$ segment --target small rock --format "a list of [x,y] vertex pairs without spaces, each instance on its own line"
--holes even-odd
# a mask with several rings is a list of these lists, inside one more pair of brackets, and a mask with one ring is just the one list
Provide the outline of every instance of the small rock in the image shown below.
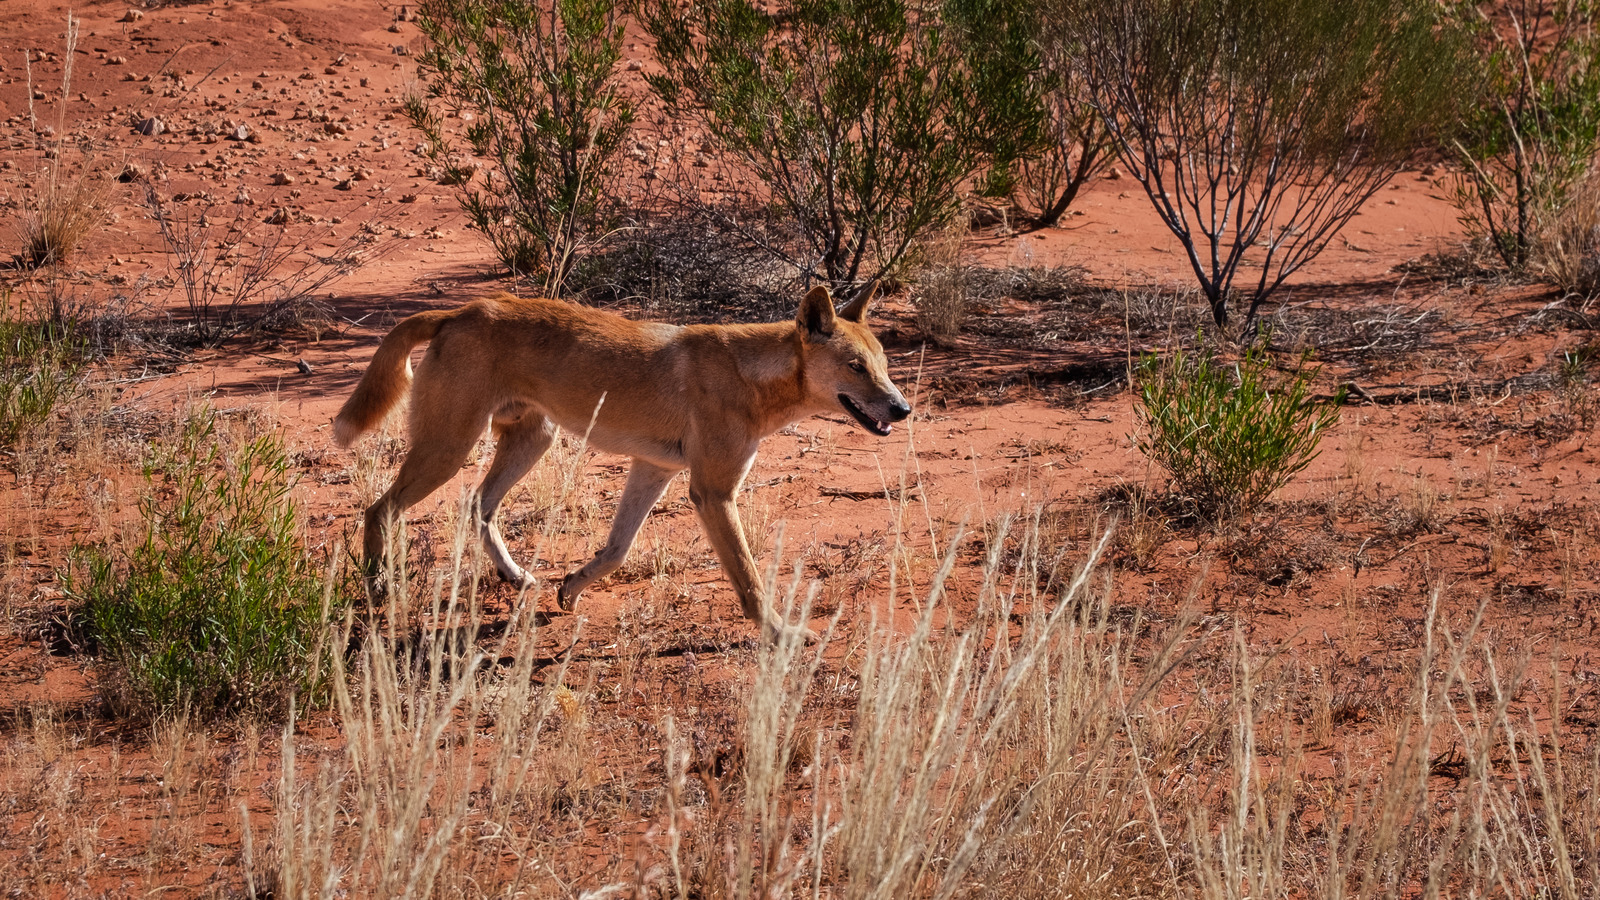
[[119,55],[111,56],[106,58],[105,64],[109,66],[116,66],[125,65],[127,61],[126,57]]
[[261,89],[264,87],[264,83],[261,80],[257,79],[252,81],[251,85],[252,89]]
[[324,67],[324,75],[338,75],[338,70],[331,66]]
[[240,123],[229,132],[229,137],[237,141],[246,141],[251,137],[252,133],[250,128],[245,123]]
[[293,184],[295,180],[292,175],[282,172],[275,172],[270,179],[270,183],[275,186],[283,186]]
[[132,23],[140,21],[144,17],[144,13],[139,10],[129,8],[118,21],[121,23]]
[[290,219],[290,215],[287,209],[283,207],[277,207],[265,220],[266,224],[280,225],[287,224]]
[[627,71],[638,71],[642,70],[644,66],[642,61],[637,59],[629,61],[627,65]]
[[351,129],[347,123],[330,121],[323,124],[323,131],[328,134],[333,135],[344,135],[349,133]]
[[353,184],[351,180],[347,178],[337,182],[334,186],[334,190],[349,191],[353,189]]
[[403,204],[409,204],[416,203],[418,199],[418,195],[413,193],[411,194],[404,194],[399,198],[399,202]]
[[116,180],[122,183],[129,183],[144,180],[147,175],[146,171],[136,163],[129,162],[125,164],[116,177]]
[[162,134],[167,130],[165,125],[159,118],[149,117],[140,120],[135,124],[134,128],[139,134],[147,136],[154,136]]

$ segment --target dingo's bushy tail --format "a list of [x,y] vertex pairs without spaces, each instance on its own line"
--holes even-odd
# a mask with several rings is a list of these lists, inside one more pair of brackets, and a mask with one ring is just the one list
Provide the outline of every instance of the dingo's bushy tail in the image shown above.
[[409,354],[414,347],[435,337],[442,325],[457,314],[458,310],[434,310],[413,315],[399,323],[383,340],[354,392],[340,410],[334,421],[334,441],[340,447],[348,447],[364,433],[379,424],[410,386],[412,380]]

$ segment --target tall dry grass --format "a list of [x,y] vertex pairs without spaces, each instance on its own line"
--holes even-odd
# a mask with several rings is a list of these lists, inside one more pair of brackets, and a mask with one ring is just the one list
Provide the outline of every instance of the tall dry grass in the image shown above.
[[[1331,691],[1291,677],[1295,664],[1213,620],[1144,621],[1119,605],[1099,560],[1106,538],[1078,560],[1041,541],[1040,514],[1003,522],[976,576],[961,572],[962,533],[953,534],[932,583],[912,597],[893,566],[889,602],[852,624],[835,615],[816,647],[789,638],[754,650],[728,695],[730,708],[661,712],[651,764],[627,786],[649,802],[605,808],[594,753],[606,713],[593,686],[571,687],[573,657],[537,662],[538,626],[519,602],[504,630],[489,628],[470,578],[466,537],[433,587],[422,637],[386,627],[370,631],[351,659],[333,658],[339,740],[310,742],[286,726],[276,822],[265,847],[251,850],[254,891],[280,897],[370,896],[921,897],[1044,897],[1347,898],[1414,896],[1590,897],[1600,884],[1600,757],[1562,731],[1559,672],[1536,677],[1524,659],[1507,665],[1476,620],[1452,626],[1434,603],[1403,699],[1366,743],[1342,745],[1342,784],[1310,775],[1308,744],[1329,737]],[[817,590],[794,575],[780,592],[775,562],[767,577],[787,616],[805,618]],[[704,720],[727,714],[727,753],[707,751]],[[643,824],[622,856],[608,832],[635,815]],[[585,856],[584,840],[613,850]]]
[[[235,806],[246,837],[234,887],[251,897],[477,897],[1183,898],[1591,897],[1600,885],[1600,755],[1569,694],[1582,688],[1486,632],[1479,619],[1451,620],[1437,594],[1401,684],[1369,724],[1356,729],[1333,713],[1343,691],[1282,647],[1258,644],[1228,615],[1150,620],[1115,592],[1103,554],[1111,537],[1069,553],[1045,509],[987,518],[982,541],[940,522],[941,553],[899,531],[862,603],[837,605],[819,643],[663,651],[649,628],[585,627],[540,619],[530,594],[488,612],[465,499],[441,566],[403,579],[386,610],[352,612],[326,640],[331,709],[295,713],[282,729],[266,821],[243,763],[220,777],[207,761],[235,739],[195,734],[184,721],[166,722],[153,741],[158,781],[148,850],[135,861],[144,890],[170,889],[167,859],[212,865],[189,813]],[[121,783],[123,762],[104,774],[83,766],[57,720],[39,715],[4,732],[1,780],[13,821],[42,823],[0,832],[0,851],[29,863],[0,878],[0,887],[21,897],[123,877],[126,865],[95,850],[142,812],[97,816],[92,797]],[[818,590],[773,537],[766,584],[787,617],[810,620]],[[579,477],[577,457],[529,486],[560,511]],[[523,542],[534,557],[585,515],[549,515]],[[690,598],[652,584],[638,603],[671,607]],[[918,518],[908,503],[889,512],[901,524]]]
[[[66,23],[60,94],[57,100],[57,120],[47,133],[55,137],[46,154],[47,170],[42,173],[42,187],[28,195],[23,212],[15,224],[22,246],[16,258],[23,267],[34,268],[57,265],[68,259],[89,236],[105,222],[113,198],[110,179],[85,161],[70,178],[64,175],[67,127],[66,116],[80,23],[69,13]],[[30,123],[36,133],[43,133],[34,118],[32,96],[32,51],[26,51]]]

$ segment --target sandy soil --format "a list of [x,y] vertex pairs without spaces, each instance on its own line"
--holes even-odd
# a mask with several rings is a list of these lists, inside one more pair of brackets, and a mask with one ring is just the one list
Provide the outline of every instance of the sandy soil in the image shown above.
[[[176,885],[182,895],[240,887],[241,804],[260,833],[273,813],[277,738],[225,728],[198,737],[198,787],[173,800],[170,746],[105,716],[95,700],[92,660],[54,645],[43,622],[60,597],[56,576],[71,543],[102,538],[131,511],[138,473],[118,444],[145,441],[150,421],[198,401],[267,418],[300,456],[307,537],[317,547],[350,540],[358,525],[356,455],[332,448],[327,426],[387,327],[402,316],[501,287],[488,246],[465,227],[452,188],[435,183],[396,104],[413,79],[419,33],[398,8],[351,2],[188,3],[134,11],[116,3],[84,6],[67,103],[60,105],[66,9],[42,0],[11,0],[0,9],[0,206],[20,217],[49,170],[140,168],[181,215],[231,215],[239,195],[252,222],[286,210],[296,234],[325,249],[368,232],[384,256],[316,293],[332,312],[325,324],[236,337],[214,350],[131,349],[96,373],[108,435],[94,451],[60,441],[0,466],[0,548],[9,625],[0,637],[0,740],[9,743],[13,812],[0,820],[0,866],[31,866],[58,827],[15,783],[46,734],[59,737],[50,757],[81,770],[77,814],[97,820],[80,882],[56,882],[62,896],[131,895]],[[1462,243],[1444,171],[1405,172],[1378,195],[1269,311],[1287,334],[1320,347],[1324,393],[1349,380],[1370,399],[1350,403],[1319,457],[1257,522],[1216,531],[1153,507],[1120,532],[1111,549],[1117,603],[1160,622],[1192,608],[1324,673],[1348,701],[1339,734],[1358,738],[1387,697],[1406,689],[1403,660],[1414,656],[1430,592],[1441,591],[1446,617],[1462,622],[1482,604],[1488,631],[1532,655],[1534,671],[1569,680],[1562,716],[1584,734],[1597,729],[1597,453],[1555,377],[1561,354],[1593,339],[1541,311],[1559,298],[1542,287],[1406,274],[1403,265]],[[904,295],[882,303],[875,320],[917,416],[881,441],[838,416],[807,420],[767,441],[749,481],[755,543],[799,557],[802,570],[825,581],[816,617],[889,612],[881,552],[906,516],[926,558],[962,525],[981,534],[1006,513],[1043,508],[1062,546],[1081,554],[1113,519],[1130,520],[1126,496],[1163,485],[1134,445],[1135,411],[1126,380],[1129,353],[1162,346],[1161,330],[1129,331],[1118,290],[1189,284],[1188,266],[1135,183],[1127,177],[1097,179],[1062,227],[1034,233],[974,233],[968,258],[992,267],[1080,267],[1081,300],[1065,307],[1002,294],[987,299],[953,348],[923,343]],[[686,561],[685,587],[650,635],[666,679],[687,647],[731,679],[749,654],[714,652],[752,637],[699,532],[680,480],[647,525],[635,554],[666,546]],[[184,298],[138,183],[117,185],[114,220],[74,258],[54,290],[88,305],[124,304],[134,319],[185,315]],[[632,566],[585,596],[583,646],[602,652],[651,583],[648,572]],[[477,481],[481,460],[415,514],[413,527],[444,543],[460,493]],[[607,515],[621,489],[624,460],[599,454],[582,463],[582,483]],[[542,549],[533,571],[553,577],[592,552],[586,533]],[[544,591],[535,599],[553,618],[535,653],[556,653],[570,642],[572,623]],[[47,286],[13,272],[16,296],[41,296]],[[981,563],[982,538],[968,537],[967,576]],[[61,129],[70,135],[57,159],[46,152]],[[155,118],[162,133],[140,135],[134,126]],[[512,549],[531,553],[532,527]]]

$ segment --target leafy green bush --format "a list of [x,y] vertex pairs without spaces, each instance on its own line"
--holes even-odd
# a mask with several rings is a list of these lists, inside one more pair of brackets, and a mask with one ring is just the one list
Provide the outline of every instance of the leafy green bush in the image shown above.
[[[1005,156],[1033,142],[1010,140],[1021,122],[1038,121],[1038,99],[1014,73],[977,74],[947,35],[936,8],[894,0],[798,0],[775,17],[749,0],[716,0],[684,6],[673,0],[642,0],[639,17],[655,42],[663,73],[648,79],[671,112],[692,114],[727,155],[765,187],[747,208],[720,211],[702,203],[697,208],[727,227],[738,230],[808,276],[814,273],[840,289],[896,271],[921,236],[946,224],[959,208],[958,189],[985,167],[1007,181]],[[778,209],[799,230],[798,246],[785,246],[764,229],[760,209]],[[699,191],[684,190],[692,206]]]
[[80,388],[84,371],[84,346],[69,321],[48,321],[33,322],[14,319],[8,301],[0,303],[0,449],[9,448],[30,431],[46,421],[57,406],[70,400]]
[[1597,6],[1592,0],[1508,0],[1493,2],[1453,3],[1454,15],[1474,29],[1479,53],[1478,102],[1470,108],[1453,148],[1464,167],[1453,197],[1469,232],[1486,238],[1509,270],[1521,272],[1533,261],[1548,228],[1555,226],[1600,151],[1600,33],[1596,32]]
[[[608,234],[622,199],[613,166],[633,119],[633,104],[619,92],[616,76],[624,38],[616,0],[558,0],[553,4],[519,0],[421,0],[418,23],[431,42],[419,58],[429,97],[408,97],[403,111],[428,139],[432,154],[447,161],[442,181],[463,186],[462,204],[473,225],[488,237],[503,262],[515,273],[541,277],[549,294],[559,293],[573,264]],[[474,152],[495,164],[482,190],[471,188],[472,170],[452,161],[443,118],[434,104],[471,122],[465,132]]]
[[1109,136],[1100,115],[1091,105],[1071,49],[1042,39],[1047,20],[1054,15],[1054,7],[1031,0],[943,0],[943,15],[973,77],[973,95],[995,105],[997,115],[990,128],[994,157],[979,187],[984,195],[1010,200],[1035,212],[1033,226],[1040,228],[1056,225],[1091,177],[1106,167],[1112,157]]
[[1219,519],[1253,512],[1272,494],[1315,459],[1322,435],[1337,422],[1342,395],[1327,405],[1310,400],[1310,387],[1320,369],[1310,366],[1308,351],[1285,378],[1274,378],[1271,361],[1261,343],[1256,345],[1233,367],[1219,361],[1207,349],[1189,353],[1178,350],[1165,360],[1152,353],[1138,363],[1139,415],[1144,433],[1136,439],[1140,450],[1170,473],[1175,491],[1192,500],[1203,514]]
[[175,446],[148,465],[138,540],[126,551],[106,546],[77,547],[63,581],[88,644],[98,648],[97,678],[105,701],[118,714],[145,720],[180,711],[206,716],[270,717],[285,710],[289,696],[317,690],[315,652],[324,636],[330,595],[297,531],[299,511],[290,497],[291,463],[277,434],[265,434],[224,455],[216,436],[214,413],[191,417]]

